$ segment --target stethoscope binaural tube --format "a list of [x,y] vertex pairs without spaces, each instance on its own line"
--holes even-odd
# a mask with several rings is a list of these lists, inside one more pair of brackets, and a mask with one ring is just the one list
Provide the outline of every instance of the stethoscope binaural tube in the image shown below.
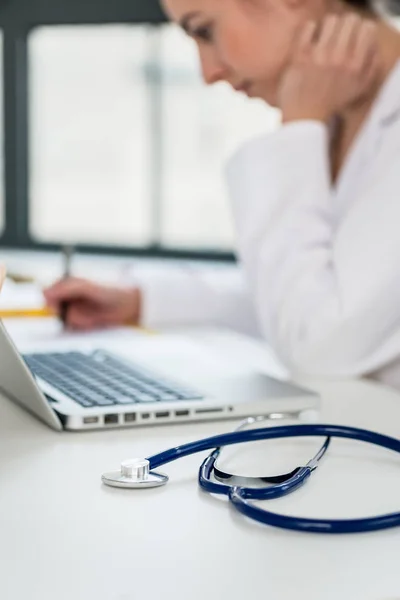
[[[199,474],[200,484],[205,491],[227,495],[232,506],[242,514],[256,521],[279,528],[305,532],[337,534],[367,532],[396,527],[400,525],[400,512],[360,519],[338,520],[305,518],[282,515],[265,510],[253,504],[252,500],[265,500],[282,496],[298,489],[310,476],[327,450],[331,438],[340,438],[354,440],[370,444],[400,453],[400,440],[371,431],[343,426],[319,424],[300,424],[234,432],[212,437],[173,448],[145,459],[135,459],[136,462],[125,464],[125,469],[135,474],[121,482],[121,473],[104,474],[103,483],[120,487],[142,487],[149,487],[153,484],[162,485],[168,481],[167,476],[154,472],[154,469],[180,458],[208,450],[213,450],[211,454],[202,464]],[[213,469],[221,447],[255,441],[298,437],[323,437],[327,438],[316,456],[304,466],[287,475],[285,481],[261,488],[248,488],[241,486],[229,486],[212,480]],[[149,482],[152,477],[156,482]]]

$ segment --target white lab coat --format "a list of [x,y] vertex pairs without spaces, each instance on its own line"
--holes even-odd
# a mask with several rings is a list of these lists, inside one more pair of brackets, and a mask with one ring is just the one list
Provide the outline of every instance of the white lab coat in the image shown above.
[[237,233],[238,250],[242,270],[221,273],[184,271],[144,282],[144,321],[151,326],[169,323],[221,323],[253,334],[261,332],[288,367],[295,371],[324,376],[353,376],[370,375],[400,388],[400,62],[387,80],[365,124],[357,137],[335,186],[331,184],[328,150],[329,131],[321,122],[306,121],[287,124],[268,136],[250,141],[233,157],[226,169]]

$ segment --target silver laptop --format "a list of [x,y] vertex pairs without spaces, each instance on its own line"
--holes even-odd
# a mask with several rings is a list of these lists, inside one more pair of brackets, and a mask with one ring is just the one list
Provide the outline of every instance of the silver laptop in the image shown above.
[[100,348],[88,349],[78,343],[76,348],[19,352],[0,320],[0,389],[2,393],[56,430],[85,430],[246,417],[258,415],[299,414],[304,410],[317,408],[320,400],[316,394],[291,384],[274,379],[262,373],[227,367],[229,361],[218,352],[180,336],[151,336],[144,340],[139,339],[129,344],[129,352],[120,353]]

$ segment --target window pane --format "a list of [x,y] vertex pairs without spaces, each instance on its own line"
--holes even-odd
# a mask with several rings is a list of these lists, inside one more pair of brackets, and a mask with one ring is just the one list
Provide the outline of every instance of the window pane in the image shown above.
[[162,193],[162,240],[165,245],[222,249],[232,247],[233,237],[229,206],[223,174],[224,164],[229,156],[241,143],[255,134],[259,135],[276,127],[279,116],[277,112],[258,100],[250,100],[243,95],[236,93],[224,83],[208,88],[201,83],[196,48],[192,42],[174,26],[168,25],[163,28],[161,58],[162,62],[163,98],[162,130],[163,134],[162,158],[163,172]]
[[146,70],[153,32],[149,26],[78,26],[44,27],[36,29],[29,37],[30,97],[30,231],[34,237],[43,241],[77,242],[134,246],[148,244],[152,239],[149,115]]
[[[0,236],[5,228],[5,189],[4,166],[5,163],[4,158],[4,116],[3,97],[3,93],[0,92]],[[0,31],[0,91],[3,88],[3,78],[4,74],[3,69],[3,33]]]

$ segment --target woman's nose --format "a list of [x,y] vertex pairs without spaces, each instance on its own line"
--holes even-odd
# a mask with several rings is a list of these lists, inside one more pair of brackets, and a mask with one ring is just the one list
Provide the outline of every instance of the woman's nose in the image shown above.
[[205,83],[209,85],[216,83],[220,81],[227,81],[229,74],[229,70],[225,64],[214,54],[209,53],[205,54],[204,53],[200,56],[202,76]]

